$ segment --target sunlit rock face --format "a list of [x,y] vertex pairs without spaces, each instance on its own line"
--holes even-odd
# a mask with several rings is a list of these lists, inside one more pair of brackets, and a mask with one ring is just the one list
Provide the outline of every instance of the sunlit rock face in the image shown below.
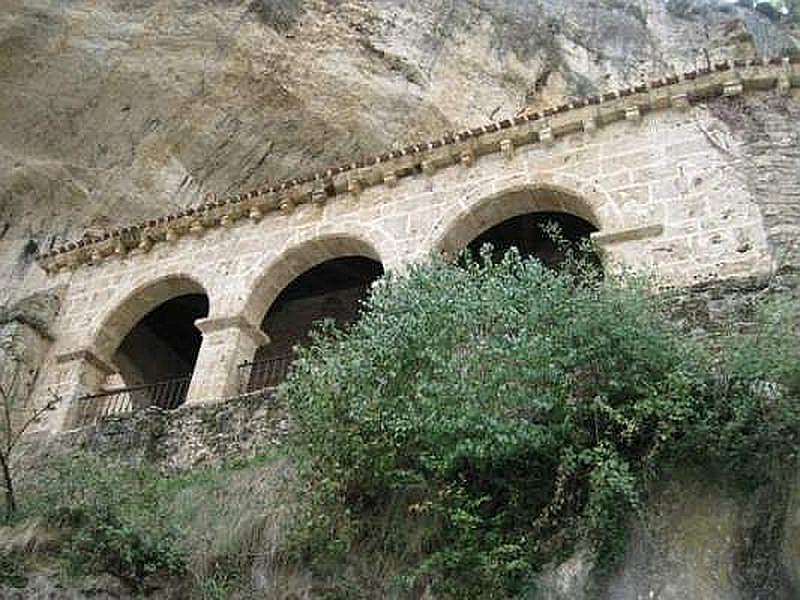
[[251,2],[123,0],[78,0],[66,3],[37,0],[7,0],[0,15],[0,280],[0,303],[46,283],[33,261],[36,251],[89,231],[158,215],[199,201],[207,193],[232,193],[462,127],[512,115],[527,105],[536,107],[718,60],[727,56],[779,51],[797,44],[794,29],[779,18],[729,3],[698,0],[597,1],[435,0],[255,0]]

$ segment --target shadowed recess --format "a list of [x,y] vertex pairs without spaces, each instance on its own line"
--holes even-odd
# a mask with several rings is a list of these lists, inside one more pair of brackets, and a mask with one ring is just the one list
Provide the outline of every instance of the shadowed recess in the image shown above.
[[272,341],[265,349],[271,354],[279,353],[288,354],[293,346],[306,340],[313,323],[325,318],[332,318],[339,324],[351,323],[357,316],[360,301],[365,298],[370,284],[383,274],[383,267],[379,262],[362,256],[349,256],[328,260],[306,271],[289,284],[272,304],[262,324],[262,328]]
[[269,309],[260,327],[270,337],[270,342],[257,351],[252,371],[248,374],[247,389],[251,390],[277,384],[282,380],[292,359],[294,346],[307,342],[314,324],[323,319],[333,319],[339,327],[355,321],[358,317],[361,302],[366,298],[371,284],[385,272],[380,262],[361,256],[347,256],[328,260],[309,269],[293,280],[278,296]]
[[171,299],[161,304],[141,319],[125,337],[114,356],[114,360],[120,371],[123,381],[128,385],[149,384],[192,374],[203,336],[194,324],[197,319],[207,316],[209,308],[208,297],[203,294],[185,294]]
[[[582,243],[587,242],[591,233],[598,229],[582,218],[567,213],[555,212],[537,212],[522,215],[508,219],[485,231],[468,244],[467,249],[474,257],[486,243],[493,247],[493,258],[500,259],[511,247],[516,247],[523,257],[536,257],[549,267],[556,267],[564,261],[566,248],[578,249]],[[550,232],[551,228],[555,228],[558,239],[554,239]]]

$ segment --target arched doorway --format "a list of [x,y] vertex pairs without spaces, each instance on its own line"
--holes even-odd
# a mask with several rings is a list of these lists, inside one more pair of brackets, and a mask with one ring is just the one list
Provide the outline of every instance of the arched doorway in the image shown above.
[[153,406],[168,409],[175,408],[185,401],[203,337],[194,322],[209,314],[209,299],[202,286],[190,278],[182,276],[169,276],[137,288],[115,307],[103,321],[95,337],[94,347],[99,357],[110,365],[113,370],[99,390],[78,399],[79,412],[76,418],[84,425],[100,416]]
[[119,375],[126,388],[137,391],[131,393],[132,404],[136,407],[154,405],[163,408],[173,408],[185,402],[188,385],[196,363],[202,340],[202,335],[195,325],[195,321],[208,315],[209,303],[206,294],[182,294],[163,302],[139,320],[122,341],[114,354],[112,361],[119,371]]
[[262,329],[271,340],[268,344],[259,348],[253,361],[242,365],[241,383],[245,392],[272,387],[283,380],[294,357],[294,348],[309,341],[309,334],[315,323],[323,319],[331,319],[340,327],[357,320],[361,303],[366,297],[373,282],[384,274],[383,266],[378,260],[358,255],[352,255],[329,259],[308,269],[294,279],[280,292],[267,311],[261,325]]
[[[440,237],[434,242],[434,249],[455,260],[467,249],[474,255],[488,242],[494,249],[494,257],[501,257],[510,247],[516,247],[523,256],[536,256],[550,266],[555,266],[564,259],[564,248],[577,248],[590,239],[590,235],[598,230],[599,221],[591,205],[581,197],[563,188],[549,185],[517,187],[474,201],[467,208],[444,223]],[[555,226],[561,239],[561,244],[555,243],[550,232],[551,226]],[[599,265],[599,258],[591,257]]]

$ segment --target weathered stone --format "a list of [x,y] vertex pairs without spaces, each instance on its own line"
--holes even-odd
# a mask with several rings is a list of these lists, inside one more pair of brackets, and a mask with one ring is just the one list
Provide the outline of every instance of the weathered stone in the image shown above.
[[50,330],[61,305],[60,290],[51,289],[38,292],[22,299],[9,307],[0,307],[0,326],[16,321],[32,328],[45,337],[51,337]]
[[168,411],[153,407],[135,412],[106,417],[87,427],[44,438],[32,436],[21,449],[16,460],[20,470],[24,471],[26,465],[44,458],[81,450],[90,451],[104,457],[133,465],[154,464],[165,473],[183,472],[202,466],[217,465],[230,459],[247,459],[269,451],[282,444],[289,428],[284,408],[277,404],[273,392],[268,391],[234,399],[222,404],[202,405],[186,405],[176,410]]
[[47,290],[23,299],[0,313],[0,384],[5,392],[10,395],[13,407],[24,414],[29,408],[37,406],[31,395],[42,365],[52,342],[52,326],[61,305],[61,300],[57,290]]
[[689,597],[721,600],[764,597],[789,599],[794,596],[786,572],[770,555],[774,549],[779,549],[781,532],[769,532],[771,548],[752,544],[753,540],[763,533],[763,520],[776,519],[782,523],[786,508],[780,498],[783,492],[763,490],[748,498],[727,493],[712,482],[699,480],[691,476],[678,477],[666,484],[654,495],[643,520],[636,524],[623,566],[608,580],[598,598],[657,598],[665,600],[676,600]]

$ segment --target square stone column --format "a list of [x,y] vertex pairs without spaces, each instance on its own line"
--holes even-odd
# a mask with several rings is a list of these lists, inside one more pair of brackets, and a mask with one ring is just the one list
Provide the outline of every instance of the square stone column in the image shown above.
[[199,319],[195,324],[204,335],[187,396],[187,404],[215,402],[238,395],[238,366],[243,362],[253,359],[257,348],[268,343],[269,339],[261,330],[242,317],[211,318]]
[[52,399],[52,393],[56,394],[61,400],[53,414],[47,419],[47,428],[53,431],[61,431],[80,426],[81,417],[87,412],[96,409],[79,400],[81,397],[97,393],[109,375],[116,371],[111,365],[97,356],[92,350],[82,349],[61,354],[55,357],[55,372],[45,385],[37,387],[37,406],[41,406]]

